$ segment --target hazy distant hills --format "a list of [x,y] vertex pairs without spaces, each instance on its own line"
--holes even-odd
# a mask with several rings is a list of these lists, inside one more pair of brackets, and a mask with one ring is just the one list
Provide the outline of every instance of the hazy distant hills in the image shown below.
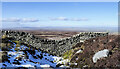
[[5,29],[11,30],[9,29],[14,30],[47,30],[52,31],[50,30],[54,31],[52,30],[57,31],[76,31],[85,32],[83,31],[88,32],[88,31],[91,32],[103,32],[107,31],[112,32],[118,32],[118,27],[18,27],[14,28],[2,28]]

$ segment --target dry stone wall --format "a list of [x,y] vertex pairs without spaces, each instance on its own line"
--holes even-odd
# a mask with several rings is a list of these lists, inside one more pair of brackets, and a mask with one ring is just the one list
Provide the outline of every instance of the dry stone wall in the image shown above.
[[12,37],[16,40],[26,44],[30,44],[29,45],[40,49],[44,51],[46,51],[51,54],[53,54],[59,56],[60,56],[64,53],[72,48],[72,46],[73,46],[78,43],[82,40],[84,41],[85,40],[90,38],[94,38],[98,36],[107,36],[108,34],[108,32],[80,32],[79,34],[75,35],[72,37],[67,38],[60,40],[51,40],[40,38],[38,38],[33,35],[29,33],[24,32],[12,31],[4,31],[6,30],[2,31],[2,35],[7,35],[7,37]]

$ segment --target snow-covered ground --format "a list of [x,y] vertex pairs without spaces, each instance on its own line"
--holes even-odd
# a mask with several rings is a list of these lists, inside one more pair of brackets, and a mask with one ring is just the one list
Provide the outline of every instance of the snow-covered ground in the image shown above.
[[[32,53],[32,49],[31,49],[28,47],[24,45],[22,45],[18,47],[17,48],[15,43],[14,45],[15,46],[11,48],[10,51],[7,52],[8,56],[7,54],[8,58],[8,61],[6,61],[2,63],[0,63],[0,68],[5,67],[56,67],[57,64],[61,64],[60,68],[61,67],[67,67],[64,65],[70,61],[68,59],[64,59],[61,57],[54,56],[47,53],[43,53],[39,50],[34,50],[35,52],[35,54],[28,52],[30,51],[24,51],[29,49]],[[14,49],[16,48],[20,49],[17,51]]]
[[104,50],[99,51],[96,53],[95,54],[93,57],[93,62],[96,63],[98,59],[105,57],[107,57],[109,52],[109,50],[108,49],[104,49]]

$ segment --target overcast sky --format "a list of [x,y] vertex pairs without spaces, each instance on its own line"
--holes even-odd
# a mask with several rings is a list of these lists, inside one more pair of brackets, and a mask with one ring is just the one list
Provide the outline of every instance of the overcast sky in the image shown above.
[[118,25],[118,3],[116,2],[6,2],[2,3],[2,26],[3,28],[22,27],[56,27],[117,27]]

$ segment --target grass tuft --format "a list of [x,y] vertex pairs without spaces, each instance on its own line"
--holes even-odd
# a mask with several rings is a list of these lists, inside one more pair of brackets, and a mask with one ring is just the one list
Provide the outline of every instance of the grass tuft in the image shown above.
[[70,61],[72,54],[73,56],[73,50],[70,50],[68,51],[63,54],[63,58],[65,59],[69,59]]

